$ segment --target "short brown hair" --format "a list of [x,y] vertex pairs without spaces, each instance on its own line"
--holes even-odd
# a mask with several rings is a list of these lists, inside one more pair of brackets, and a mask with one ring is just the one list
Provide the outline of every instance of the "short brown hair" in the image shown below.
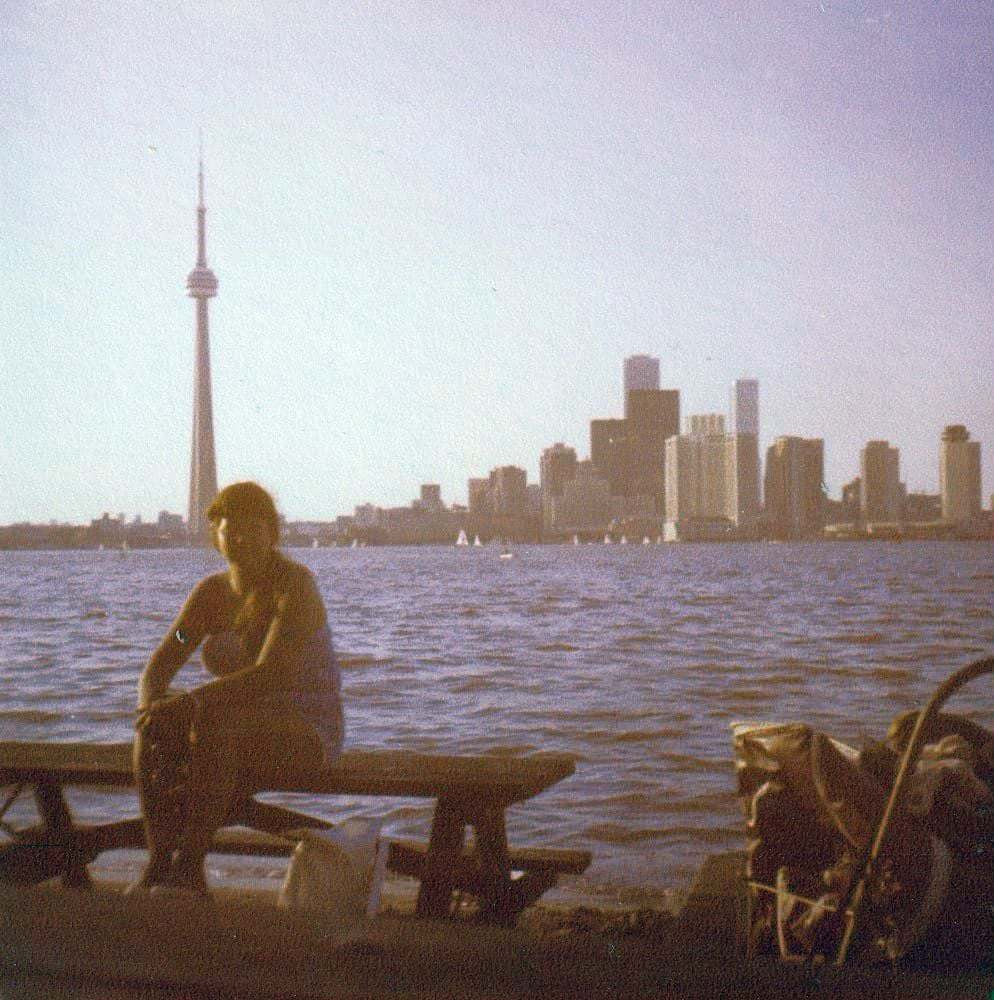
[[278,544],[280,531],[280,519],[272,496],[263,488],[253,481],[245,481],[231,484],[225,487],[219,492],[206,511],[206,519],[215,528],[222,518],[244,516],[256,517],[265,522],[271,531],[274,544]]

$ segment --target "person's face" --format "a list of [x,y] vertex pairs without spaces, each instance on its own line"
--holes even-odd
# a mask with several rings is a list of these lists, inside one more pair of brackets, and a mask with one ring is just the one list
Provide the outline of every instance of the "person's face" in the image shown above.
[[246,570],[261,568],[269,557],[273,547],[273,541],[269,524],[263,519],[257,517],[236,515],[231,517],[221,517],[216,529],[217,546],[219,551],[228,562]]

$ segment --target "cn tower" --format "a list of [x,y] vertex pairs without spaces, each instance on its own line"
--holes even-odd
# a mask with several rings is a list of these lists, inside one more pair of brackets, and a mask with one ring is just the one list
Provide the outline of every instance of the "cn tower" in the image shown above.
[[201,156],[198,169],[197,246],[197,262],[187,279],[188,294],[196,300],[196,328],[193,413],[188,515],[188,532],[191,543],[197,545],[206,542],[206,510],[217,494],[217,480],[213,422],[208,323],[208,300],[216,295],[218,283],[213,271],[207,266],[206,249],[203,161]]

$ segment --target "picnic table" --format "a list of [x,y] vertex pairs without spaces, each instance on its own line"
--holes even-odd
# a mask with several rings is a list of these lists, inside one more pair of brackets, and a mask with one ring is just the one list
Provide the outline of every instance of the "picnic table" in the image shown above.
[[[343,752],[330,766],[303,778],[263,788],[250,785],[236,798],[225,825],[216,835],[211,850],[215,853],[272,856],[289,856],[299,840],[299,830],[332,827],[326,820],[255,798],[266,791],[329,795],[395,796],[434,799],[435,805],[429,841],[391,840],[387,864],[391,870],[420,880],[416,911],[422,917],[441,919],[453,913],[460,892],[477,898],[482,920],[512,926],[520,912],[553,886],[560,874],[584,872],[591,860],[589,851],[508,847],[504,812],[511,805],[526,801],[575,772],[573,758],[564,754],[538,753],[524,757],[427,755],[393,750]],[[72,786],[133,788],[132,744],[0,742],[0,788],[10,789],[0,804],[0,827],[11,839],[0,847],[0,882],[32,883],[58,877],[69,887],[89,887],[88,864],[104,851],[145,847],[140,817],[97,823],[77,823],[65,798],[65,788]],[[40,823],[16,829],[2,819],[19,795],[31,791]],[[467,827],[475,832],[471,843],[467,843]]]

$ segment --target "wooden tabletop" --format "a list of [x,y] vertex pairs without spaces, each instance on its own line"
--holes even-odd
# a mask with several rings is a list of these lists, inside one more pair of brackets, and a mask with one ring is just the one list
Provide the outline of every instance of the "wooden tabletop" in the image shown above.
[[[347,751],[321,772],[267,786],[267,790],[327,794],[391,795],[430,798],[484,796],[489,800],[507,805],[528,799],[574,773],[574,760],[569,754],[537,753],[524,757],[427,755],[401,750]],[[111,744],[40,742],[0,742],[0,783],[54,781],[59,783],[127,787],[133,784],[130,743]]]

